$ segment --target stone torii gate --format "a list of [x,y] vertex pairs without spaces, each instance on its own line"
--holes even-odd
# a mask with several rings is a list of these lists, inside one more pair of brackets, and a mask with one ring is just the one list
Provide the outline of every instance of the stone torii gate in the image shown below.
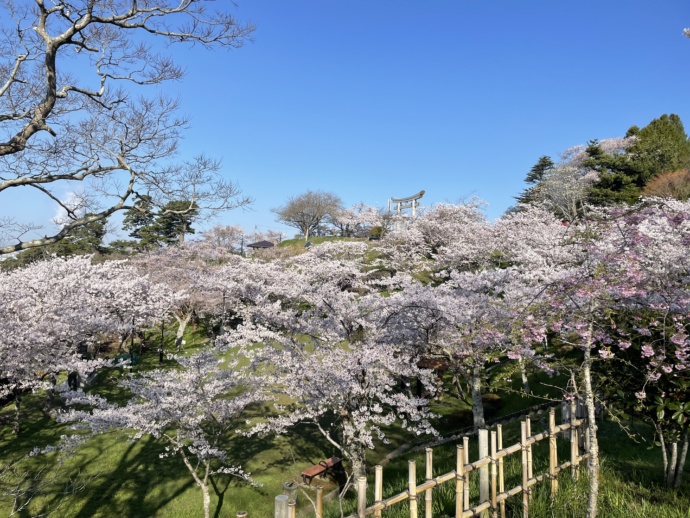
[[[393,206],[395,205],[395,211],[398,216],[400,216],[403,210],[411,209],[411,215],[413,219],[416,215],[416,209],[420,205],[419,201],[426,191],[422,190],[421,191],[411,196],[403,198],[390,198],[388,202],[388,210],[390,214],[393,210]],[[396,221],[396,230],[399,230],[400,221]]]

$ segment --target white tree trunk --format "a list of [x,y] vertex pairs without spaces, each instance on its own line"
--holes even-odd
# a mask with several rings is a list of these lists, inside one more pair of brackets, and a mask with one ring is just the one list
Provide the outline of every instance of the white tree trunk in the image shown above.
[[531,394],[531,392],[527,375],[526,369],[523,358],[519,357],[518,361],[521,374],[521,378],[524,392],[527,394]]
[[196,483],[201,489],[203,498],[204,518],[210,518],[210,494],[208,484],[208,476],[210,468],[210,461],[206,461],[205,466],[205,476],[203,481],[199,476],[196,470],[187,457],[184,452],[184,450],[179,450],[181,456],[185,464]]
[[665,477],[668,472],[668,456],[667,449],[663,433],[663,430],[660,425],[655,425],[658,434],[661,447],[662,456],[663,462],[663,471]]
[[189,311],[181,314],[182,315],[174,314],[174,316],[178,323],[178,328],[176,333],[175,344],[176,350],[181,350],[182,346],[182,340],[187,327],[193,315],[193,311]]
[[668,487],[672,487],[674,485],[674,481],[676,472],[676,466],[678,462],[678,441],[673,441],[670,446],[670,458],[666,475],[666,483]]
[[584,389],[585,403],[587,410],[587,419],[588,417],[587,429],[589,436],[589,455],[588,462],[589,484],[589,491],[587,509],[587,518],[596,518],[598,510],[599,476],[599,452],[597,435],[596,410],[594,395],[592,387],[591,374],[591,342],[592,330],[590,325],[590,330],[589,339],[585,345],[583,367]]
[[682,451],[676,467],[676,470],[674,484],[673,488],[679,488],[681,484],[683,472],[686,461],[689,443],[689,435],[690,431],[686,430],[683,439]]

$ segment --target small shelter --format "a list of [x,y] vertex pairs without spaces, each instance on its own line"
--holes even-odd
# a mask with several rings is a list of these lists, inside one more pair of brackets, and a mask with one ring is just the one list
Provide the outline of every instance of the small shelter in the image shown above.
[[264,240],[254,243],[246,245],[248,249],[251,249],[252,253],[253,254],[260,250],[272,248],[276,245],[273,242],[265,240]]

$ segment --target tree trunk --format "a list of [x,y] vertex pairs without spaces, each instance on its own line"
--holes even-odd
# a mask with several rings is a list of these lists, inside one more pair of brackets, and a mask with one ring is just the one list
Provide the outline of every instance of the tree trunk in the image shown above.
[[676,469],[674,484],[673,488],[679,488],[681,484],[683,472],[686,461],[689,443],[689,435],[690,431],[686,430],[683,436],[683,441],[682,450]]
[[15,409],[15,414],[14,433],[17,437],[20,435],[21,425],[21,391],[15,389],[14,391],[15,399],[14,403]]
[[208,483],[208,476],[210,469],[210,461],[205,461],[205,476],[203,481],[199,476],[196,470],[187,457],[183,450],[178,450],[185,464],[196,483],[201,489],[203,498],[204,518],[210,518],[210,495]]
[[176,351],[180,351],[182,347],[182,341],[186,328],[190,321],[193,314],[193,312],[191,311],[180,316],[176,314],[174,315],[178,323],[178,328],[176,333],[175,342]]
[[210,495],[209,491],[208,484],[203,484],[201,488],[203,496],[204,518],[210,518]]
[[527,375],[526,369],[523,358],[519,357],[518,361],[520,369],[522,383],[524,392],[527,394],[531,394],[531,392]]
[[592,387],[591,372],[591,342],[592,330],[590,324],[590,333],[584,349],[583,376],[584,380],[584,393],[588,419],[587,428],[589,436],[589,457],[588,462],[589,484],[589,491],[587,509],[587,518],[593,518],[597,517],[598,505],[599,479],[599,452],[597,435],[596,412],[594,395]]
[[678,441],[673,441],[670,446],[671,451],[670,460],[668,465],[668,469],[666,475],[666,483],[668,487],[672,487],[674,484],[675,475],[676,471],[676,467],[678,460]]
[[351,452],[351,456],[350,460],[352,464],[353,476],[353,480],[357,480],[360,476],[366,476],[366,454],[365,449],[358,445],[354,445],[353,447],[347,449]]
[[668,458],[667,449],[663,433],[663,428],[659,425],[655,425],[658,434],[661,447],[662,456],[663,464],[663,471],[665,477],[668,472]]
[[473,426],[475,431],[485,427],[484,409],[482,399],[482,390],[481,369],[475,367],[472,372],[472,376],[470,381],[473,419]]

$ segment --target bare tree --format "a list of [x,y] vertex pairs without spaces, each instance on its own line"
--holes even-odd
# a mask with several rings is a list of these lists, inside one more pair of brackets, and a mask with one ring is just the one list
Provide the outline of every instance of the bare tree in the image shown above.
[[303,234],[305,241],[309,239],[310,234],[314,232],[325,218],[330,215],[334,215],[342,210],[342,200],[335,194],[322,191],[307,191],[305,193],[289,198],[285,205],[271,210],[277,215],[278,220],[289,226],[296,228]]
[[[188,162],[172,163],[181,133],[187,127],[188,119],[177,114],[177,101],[160,96],[141,97],[142,87],[181,79],[184,71],[172,59],[157,52],[152,46],[156,39],[168,44],[196,44],[208,48],[238,48],[249,39],[255,27],[237,22],[225,7],[212,8],[206,0],[157,0],[137,3],[129,0],[91,0],[15,2],[11,0],[0,0],[0,194],[18,188],[36,192],[59,206],[64,215],[59,231],[38,239],[26,238],[29,232],[43,227],[41,223],[21,221],[11,215],[0,215],[0,255],[53,243],[68,235],[73,229],[104,218],[117,211],[132,208],[137,198],[149,195],[159,207],[174,199],[190,200],[200,207],[213,211],[231,208],[248,203],[235,185],[219,178],[219,161],[202,156]],[[57,193],[71,192],[67,201]]]

